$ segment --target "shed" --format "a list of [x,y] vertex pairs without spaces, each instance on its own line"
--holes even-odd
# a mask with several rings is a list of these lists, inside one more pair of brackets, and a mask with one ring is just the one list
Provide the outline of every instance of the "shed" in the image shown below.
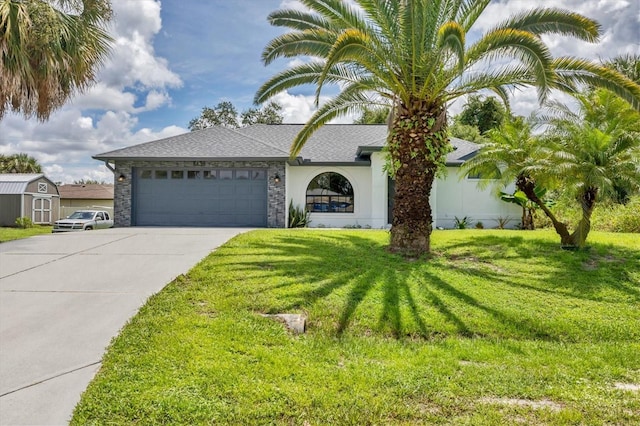
[[65,184],[58,187],[60,198],[60,217],[66,217],[78,209],[95,209],[106,210],[113,214],[114,194],[114,188],[113,184]]
[[60,209],[60,199],[57,185],[42,174],[22,174],[12,173],[10,174],[0,174],[0,226],[14,226],[17,218],[22,217],[28,217],[36,224],[51,224],[58,218]]

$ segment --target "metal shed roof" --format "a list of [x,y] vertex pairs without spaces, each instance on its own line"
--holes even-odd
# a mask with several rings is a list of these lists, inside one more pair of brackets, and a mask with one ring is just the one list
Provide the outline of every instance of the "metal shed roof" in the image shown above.
[[21,194],[25,192],[28,184],[44,176],[43,174],[26,174],[10,173],[8,174],[0,174],[0,194]]

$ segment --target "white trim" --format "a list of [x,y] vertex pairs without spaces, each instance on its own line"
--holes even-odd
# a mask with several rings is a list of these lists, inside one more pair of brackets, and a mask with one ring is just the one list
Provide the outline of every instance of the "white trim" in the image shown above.
[[[42,196],[44,197],[32,197],[32,222],[35,224],[48,224],[52,222],[52,215],[53,211],[52,206],[52,197]],[[36,200],[42,200],[41,207],[40,209],[36,209]],[[40,212],[41,221],[36,221],[35,218],[37,212]],[[48,201],[48,210],[44,205],[44,200]],[[45,213],[48,213],[48,221],[44,221]]]

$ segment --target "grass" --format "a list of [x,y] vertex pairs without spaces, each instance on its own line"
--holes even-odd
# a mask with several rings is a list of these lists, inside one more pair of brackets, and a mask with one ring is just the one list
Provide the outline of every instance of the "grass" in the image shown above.
[[4,227],[0,227],[0,243],[13,240],[19,239],[26,238],[36,235],[51,233],[52,227],[50,226],[43,226],[37,225],[30,228],[22,229],[24,228]]
[[[640,424],[640,397],[636,388],[640,383],[640,240],[637,235],[592,233],[589,251],[571,252],[561,250],[554,232],[491,231],[485,230],[443,231],[433,233],[433,257],[427,261],[406,262],[384,250],[389,235],[382,231],[330,231],[300,230],[260,230],[236,237],[150,299],[110,345],[101,369],[73,413],[72,424],[437,424],[474,425],[529,424]],[[294,335],[262,313],[303,313],[309,318],[307,334]]]

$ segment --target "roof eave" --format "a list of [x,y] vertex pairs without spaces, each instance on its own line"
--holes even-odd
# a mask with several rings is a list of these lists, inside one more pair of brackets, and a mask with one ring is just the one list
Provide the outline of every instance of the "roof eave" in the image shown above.
[[217,161],[285,161],[289,159],[288,157],[200,157],[202,156],[194,157],[177,157],[173,156],[169,157],[159,157],[137,156],[118,157],[108,156],[96,155],[91,158],[101,161],[108,161],[112,162],[125,161],[192,161],[196,162]]

